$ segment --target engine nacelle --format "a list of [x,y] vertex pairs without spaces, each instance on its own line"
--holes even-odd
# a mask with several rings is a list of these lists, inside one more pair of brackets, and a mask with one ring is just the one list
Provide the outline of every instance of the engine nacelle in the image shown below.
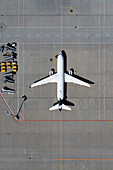
[[54,74],[55,73],[55,69],[53,67],[49,72],[49,74],[50,76]]
[[73,75],[74,73],[74,69],[72,67],[69,71],[69,75]]

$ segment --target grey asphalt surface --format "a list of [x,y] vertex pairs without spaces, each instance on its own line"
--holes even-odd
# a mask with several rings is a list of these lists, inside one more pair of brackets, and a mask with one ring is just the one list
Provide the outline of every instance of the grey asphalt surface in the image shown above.
[[[16,90],[16,94],[12,95],[3,95],[4,99],[6,100],[14,114],[16,114],[22,101],[22,95],[27,95],[28,99],[24,104],[20,114],[20,121],[15,121],[12,116],[8,116],[5,112],[7,108],[1,97],[0,102],[0,170],[32,170],[30,169],[39,170],[83,170],[112,170],[113,164],[113,121],[101,121],[104,120],[113,120],[113,81],[112,77],[113,69],[112,65],[113,59],[112,55],[113,53],[113,16],[112,12],[113,6],[113,0],[101,0],[97,1],[93,0],[57,0],[31,0],[12,0],[6,1],[0,0],[0,41],[1,45],[5,43],[17,41],[18,45],[17,49],[19,69],[15,77],[16,84],[12,85],[3,83],[2,80],[3,73],[0,74],[0,89],[6,85]],[[29,86],[35,81],[43,77],[47,76],[51,68],[57,68],[57,61],[55,57],[61,49],[62,43],[62,49],[66,51],[67,57],[67,70],[74,68],[76,74],[86,78],[95,82],[95,85],[91,85],[91,88],[70,84],[67,85],[67,92],[68,100],[74,103],[75,105],[70,112],[62,110],[62,112],[56,111],[50,112],[49,109],[57,100],[56,95],[56,84],[49,84],[30,89]],[[66,121],[55,121],[57,120],[68,120]],[[54,159],[65,159],[63,160],[52,160]],[[70,9],[74,9],[71,14]],[[1,53],[1,62],[3,57]],[[62,17],[61,14],[61,6],[62,8]],[[49,61],[52,57],[53,61]],[[61,26],[61,19],[62,21],[62,29]]]

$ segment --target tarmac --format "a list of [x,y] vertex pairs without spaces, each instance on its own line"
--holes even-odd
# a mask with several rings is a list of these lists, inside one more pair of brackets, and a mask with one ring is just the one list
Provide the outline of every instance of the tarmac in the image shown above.
[[[17,42],[18,63],[19,69],[15,77],[15,85],[6,84],[2,82],[3,73],[0,73],[0,90],[5,85],[16,90],[15,95],[10,95],[2,94],[0,101],[0,170],[38,170],[107,170],[112,170],[113,164],[113,103],[113,81],[112,77],[113,69],[112,65],[113,59],[112,55],[113,53],[113,16],[112,12],[113,6],[113,0],[101,0],[97,1],[93,0],[45,0],[7,0],[1,0],[0,7],[0,45],[10,42]],[[57,68],[57,61],[56,56],[63,48],[67,55],[67,70],[73,67],[76,74],[95,82],[90,88],[69,83],[67,85],[67,99],[75,104],[70,111],[54,111],[50,112],[49,108],[57,101],[56,84],[48,84],[33,88],[28,87],[35,81],[48,75],[51,68]],[[6,113],[8,107],[12,114],[16,115],[21,104],[23,95],[26,95],[28,98],[25,102],[20,113],[20,120],[15,120],[13,116]],[[3,59],[2,52],[0,63]]]

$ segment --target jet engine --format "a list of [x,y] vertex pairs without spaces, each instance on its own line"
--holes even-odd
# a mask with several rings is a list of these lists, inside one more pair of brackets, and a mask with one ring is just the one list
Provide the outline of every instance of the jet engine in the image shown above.
[[53,67],[49,72],[49,74],[50,76],[54,74],[55,73],[55,69]]
[[72,67],[69,71],[69,75],[73,75],[74,73],[74,69]]

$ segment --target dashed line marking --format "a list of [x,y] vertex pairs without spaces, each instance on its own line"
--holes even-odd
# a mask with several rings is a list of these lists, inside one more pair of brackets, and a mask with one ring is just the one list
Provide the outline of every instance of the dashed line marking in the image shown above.
[[101,34],[95,34],[95,36],[101,36]]
[[32,36],[28,34],[28,35],[25,36]]
[[49,35],[44,35],[47,36],[51,36]]
[[87,37],[91,35],[89,34],[84,35]]
[[110,37],[112,35],[108,34],[106,34],[104,35]]
[[76,36],[80,36],[80,34],[76,34]]

